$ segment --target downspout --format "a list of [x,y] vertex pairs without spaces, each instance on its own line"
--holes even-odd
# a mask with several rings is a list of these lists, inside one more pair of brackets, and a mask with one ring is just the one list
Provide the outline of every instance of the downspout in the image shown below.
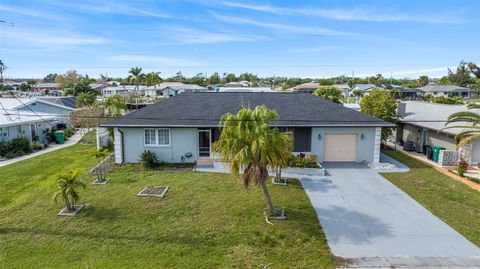
[[117,128],[117,129],[121,135],[121,153],[122,161],[120,165],[120,166],[124,164],[125,161],[124,154],[125,156],[124,151],[124,135],[123,131],[119,128]]

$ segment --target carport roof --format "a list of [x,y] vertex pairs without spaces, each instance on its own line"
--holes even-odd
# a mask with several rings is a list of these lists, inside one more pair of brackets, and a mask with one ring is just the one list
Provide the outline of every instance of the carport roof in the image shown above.
[[102,125],[106,127],[217,127],[221,116],[227,113],[236,113],[243,107],[253,108],[259,105],[264,105],[268,108],[276,110],[281,119],[272,122],[272,126],[293,127],[316,127],[324,126],[347,127],[393,127],[393,124],[343,106],[343,105],[324,100],[319,97],[304,93],[272,93],[262,92],[256,93],[234,92],[188,92],[169,98],[162,102],[148,106]]

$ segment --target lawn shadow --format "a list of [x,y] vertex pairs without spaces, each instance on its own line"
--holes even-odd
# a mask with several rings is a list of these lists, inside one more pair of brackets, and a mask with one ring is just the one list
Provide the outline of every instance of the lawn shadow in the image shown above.
[[81,212],[84,217],[86,217],[94,219],[100,221],[112,221],[116,220],[121,213],[121,210],[119,209],[108,207],[101,206],[97,205],[88,205],[88,206],[84,208]]
[[321,224],[329,241],[334,242],[345,242],[357,245],[362,244],[369,244],[374,237],[389,237],[393,236],[392,226],[383,222],[379,218],[363,213],[336,206],[332,206],[328,209],[315,207]]

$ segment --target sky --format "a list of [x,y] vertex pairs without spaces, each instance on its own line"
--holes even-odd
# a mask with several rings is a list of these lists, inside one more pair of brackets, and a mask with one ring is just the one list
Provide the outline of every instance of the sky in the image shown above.
[[41,78],[50,73],[64,73],[69,69],[94,77],[105,74],[111,77],[126,77],[131,67],[140,66],[146,72],[161,72],[162,77],[173,76],[178,70],[189,77],[198,74],[251,72],[263,76],[313,77],[318,78],[342,75],[363,77],[381,73],[386,77],[413,78],[423,75],[438,77],[446,74],[448,67],[454,67],[462,60],[480,63],[480,0],[422,0],[336,1],[332,0],[302,1],[183,0],[167,1],[158,0],[114,1],[79,0],[75,1],[49,0],[0,0],[0,52],[0,58],[8,68],[4,74],[7,78]]

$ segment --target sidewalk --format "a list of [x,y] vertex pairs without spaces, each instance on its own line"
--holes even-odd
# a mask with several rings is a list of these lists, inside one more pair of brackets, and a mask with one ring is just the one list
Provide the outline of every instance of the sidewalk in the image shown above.
[[74,135],[69,138],[64,144],[50,144],[48,148],[29,154],[19,157],[11,159],[0,160],[0,167],[2,167],[35,157],[64,148],[74,145],[78,143],[82,137],[81,132],[77,131]]

